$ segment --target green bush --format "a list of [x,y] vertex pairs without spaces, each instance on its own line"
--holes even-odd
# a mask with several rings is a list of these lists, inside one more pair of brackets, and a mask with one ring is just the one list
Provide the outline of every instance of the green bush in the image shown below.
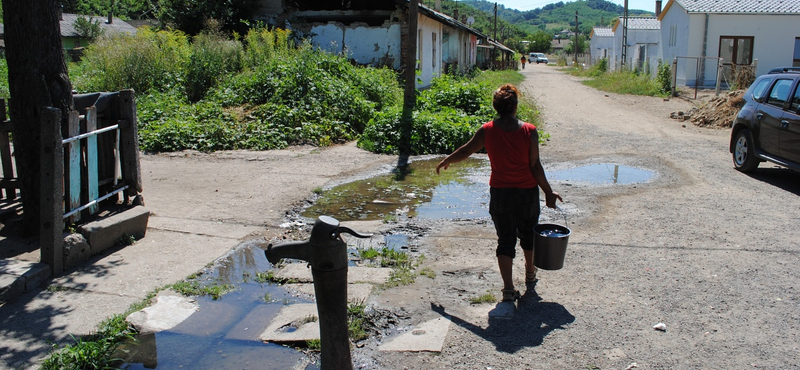
[[145,28],[140,30],[134,35],[111,33],[101,37],[88,47],[80,64],[71,70],[77,74],[71,76],[74,88],[80,92],[115,91],[131,88],[142,94],[151,90],[166,91],[183,88],[187,65],[191,51],[189,43],[185,35],[176,31],[155,31]]
[[659,60],[658,70],[656,78],[657,84],[660,88],[660,91],[665,94],[669,94],[672,90],[671,83],[671,72],[670,65]]
[[[480,117],[467,115],[451,107],[444,107],[437,111],[416,111],[413,115],[413,121],[411,129],[410,148],[412,155],[429,154],[449,154],[471,138],[474,133],[486,120]],[[371,152],[389,154],[397,154],[399,150],[400,136],[402,132],[402,110],[399,106],[386,112],[379,113],[369,124],[359,139],[358,146]]]
[[214,33],[201,33],[193,38],[191,55],[189,59],[186,83],[186,91],[189,101],[195,102],[204,98],[207,91],[215,85],[220,76],[224,76],[241,70],[243,49],[242,45],[239,41],[225,39],[222,35]]
[[[486,89],[475,83],[462,79],[448,75],[444,75],[433,80],[430,88],[421,92],[417,100],[417,106],[422,110],[436,111],[448,107],[456,109],[469,115],[477,114],[487,102]],[[491,103],[490,96],[487,101]]]

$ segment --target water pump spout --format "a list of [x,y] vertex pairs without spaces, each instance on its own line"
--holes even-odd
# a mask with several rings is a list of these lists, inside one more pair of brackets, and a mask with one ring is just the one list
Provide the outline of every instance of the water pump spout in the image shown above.
[[287,242],[276,245],[269,244],[265,252],[268,261],[274,265],[278,263],[282,259],[286,258],[291,259],[296,259],[311,262],[310,251],[311,253],[311,244],[307,241],[297,241],[295,242]]

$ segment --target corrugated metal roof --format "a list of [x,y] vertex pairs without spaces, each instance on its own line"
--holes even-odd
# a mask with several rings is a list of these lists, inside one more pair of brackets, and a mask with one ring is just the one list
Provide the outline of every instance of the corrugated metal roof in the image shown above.
[[[660,30],[660,22],[657,18],[653,17],[628,17],[628,29],[655,30]],[[623,24],[623,19],[621,16],[619,19],[619,24]]]
[[708,13],[758,13],[781,14],[800,14],[800,1],[796,0],[672,0],[679,3],[687,12]]
[[614,32],[612,28],[608,27],[593,27],[593,31],[592,32],[593,36],[598,37],[612,37],[614,36]]
[[92,22],[99,21],[100,27],[108,32],[122,32],[132,34],[136,34],[136,28],[135,28],[122,20],[112,16],[112,22],[108,24],[108,17],[89,16],[66,13],[64,13],[60,22],[61,36],[64,37],[79,37],[81,36],[74,27],[74,24],[78,17],[84,17]]

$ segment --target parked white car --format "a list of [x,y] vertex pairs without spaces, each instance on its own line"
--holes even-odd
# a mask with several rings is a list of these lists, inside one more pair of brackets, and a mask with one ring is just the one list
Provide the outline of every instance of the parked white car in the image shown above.
[[538,53],[532,52],[529,55],[528,60],[530,63],[534,63],[540,64],[538,63],[543,63],[547,64],[549,62],[548,59],[544,53]]

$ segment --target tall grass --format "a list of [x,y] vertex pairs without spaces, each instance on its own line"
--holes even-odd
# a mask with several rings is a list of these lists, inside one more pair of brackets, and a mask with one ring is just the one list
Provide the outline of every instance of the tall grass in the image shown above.
[[583,82],[585,85],[604,91],[622,94],[653,96],[666,96],[662,89],[662,87],[657,80],[652,78],[646,74],[639,74],[629,71],[614,71],[601,74],[594,78]]
[[189,101],[196,102],[204,98],[207,91],[215,85],[220,77],[241,71],[243,64],[243,47],[241,43],[235,40],[229,40],[219,33],[205,32],[194,37],[191,46],[191,54],[187,68],[186,91]]
[[80,92],[105,91],[114,91],[131,88],[138,92],[146,92],[152,89],[163,91],[178,89],[182,90],[191,51],[188,39],[184,34],[176,31],[155,31],[145,28],[132,35],[118,33],[102,36],[87,49],[83,59],[77,69],[72,70],[77,73],[71,76],[75,88]]

